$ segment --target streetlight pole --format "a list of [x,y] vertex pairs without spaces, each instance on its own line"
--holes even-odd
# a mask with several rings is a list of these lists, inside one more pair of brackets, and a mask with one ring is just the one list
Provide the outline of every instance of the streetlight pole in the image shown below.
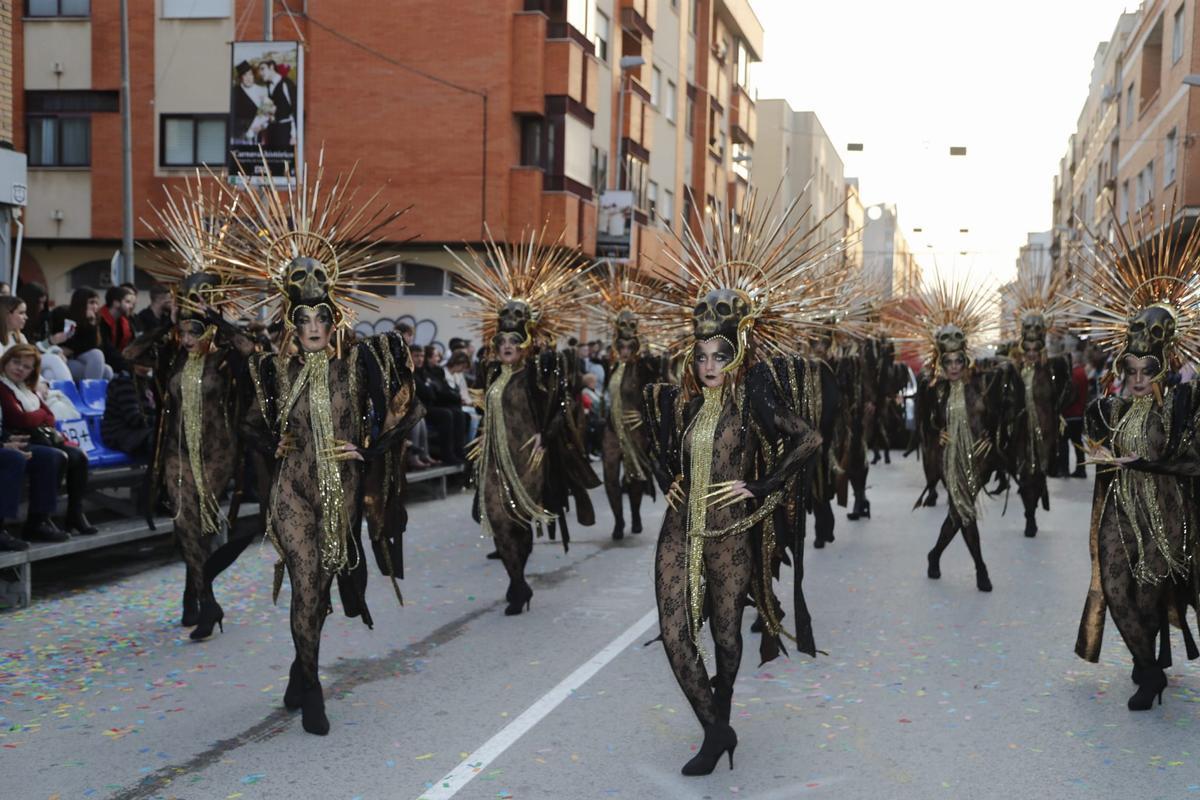
[[273,41],[273,0],[264,0],[263,5],[263,41]]
[[120,0],[120,46],[122,117],[122,159],[123,174],[122,189],[123,213],[121,262],[120,275],[122,282],[133,283],[135,278],[134,265],[133,184],[132,175],[132,120],[131,109],[128,0]]

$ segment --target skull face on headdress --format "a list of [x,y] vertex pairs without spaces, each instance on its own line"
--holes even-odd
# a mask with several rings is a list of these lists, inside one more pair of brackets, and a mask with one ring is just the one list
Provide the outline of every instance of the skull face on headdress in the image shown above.
[[751,313],[751,303],[748,295],[744,292],[723,288],[710,290],[693,309],[693,326],[695,339],[701,340],[720,335],[728,339],[731,343],[737,340],[739,324]]
[[638,336],[639,318],[634,312],[628,309],[623,309],[618,313],[614,322],[614,345],[619,348],[623,345],[628,346],[636,352],[640,344]]
[[937,345],[939,357],[951,353],[963,352],[966,348],[966,338],[963,329],[953,324],[946,324],[937,329],[936,336]]
[[1129,320],[1125,343],[1124,347],[1115,362],[1117,369],[1123,369],[1125,356],[1156,359],[1160,370],[1154,380],[1164,377],[1169,366],[1168,350],[1173,343],[1177,329],[1177,311],[1167,304],[1155,304],[1141,310]]
[[497,336],[508,334],[516,336],[524,345],[529,340],[529,326],[535,321],[531,307],[526,301],[518,299],[509,299],[497,312],[498,325],[497,330]]
[[176,290],[178,310],[178,317],[180,321],[191,319],[203,319],[205,315],[204,309],[214,301],[215,291],[220,283],[218,276],[209,272],[194,272],[183,279]]
[[331,282],[328,270],[322,262],[310,256],[298,256],[289,262],[285,271],[285,289],[289,302],[293,305],[316,305],[327,298]]
[[1029,312],[1021,317],[1021,350],[1027,353],[1037,353],[1045,349],[1048,326],[1044,315],[1037,312]]

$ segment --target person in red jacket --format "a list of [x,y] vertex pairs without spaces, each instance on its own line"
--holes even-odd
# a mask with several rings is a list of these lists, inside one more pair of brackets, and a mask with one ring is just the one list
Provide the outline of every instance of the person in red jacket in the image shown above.
[[[1085,457],[1082,439],[1084,426],[1084,413],[1089,400],[1089,381],[1085,364],[1084,351],[1081,345],[1074,354],[1071,378],[1070,401],[1064,409],[1063,414],[1066,424],[1064,437],[1060,440],[1059,465],[1059,475],[1081,478],[1086,478]],[[1076,458],[1076,466],[1073,472],[1068,473],[1069,461],[1068,441],[1074,447]]]
[[97,319],[103,352],[107,364],[112,367],[114,373],[129,369],[122,353],[125,347],[132,343],[134,334],[131,322],[136,301],[136,292],[128,287],[123,285],[109,288],[105,295],[105,307],[99,312]]
[[11,433],[29,435],[33,444],[52,445],[63,451],[67,455],[66,473],[67,477],[68,505],[65,523],[68,530],[87,535],[98,533],[83,513],[82,502],[88,479],[88,458],[80,448],[65,444],[55,428],[55,417],[36,391],[40,368],[40,353],[34,345],[18,344],[7,350],[0,358],[0,404],[6,429]]

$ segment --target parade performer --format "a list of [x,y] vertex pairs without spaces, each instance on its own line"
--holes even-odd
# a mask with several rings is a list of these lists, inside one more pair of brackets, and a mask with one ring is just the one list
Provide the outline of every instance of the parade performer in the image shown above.
[[[941,578],[940,556],[960,530],[975,565],[977,589],[988,593],[993,588],[982,553],[978,521],[977,496],[999,464],[995,443],[1000,423],[1001,383],[992,374],[976,369],[974,349],[988,328],[987,292],[982,288],[971,289],[936,278],[922,287],[918,295],[895,307],[892,316],[898,335],[920,351],[930,377],[919,412],[926,416],[919,427],[924,437],[936,440],[936,445],[923,442],[927,460],[936,452],[940,457],[940,476],[947,488],[948,510],[936,544],[928,554],[927,576],[932,579]],[[934,482],[929,482],[917,502],[927,498]]]
[[825,404],[826,427],[821,429],[822,441],[820,453],[811,471],[811,486],[809,504],[814,520],[813,548],[820,549],[835,541],[836,518],[833,511],[834,500],[844,508],[847,503],[848,476],[846,472],[851,423],[847,403],[843,400],[844,382],[836,340],[837,321],[830,317],[823,319],[825,328],[813,338],[810,348],[813,366],[825,391],[821,393],[829,402]]
[[588,527],[596,522],[587,490],[600,484],[585,455],[572,392],[577,364],[555,349],[558,339],[577,328],[589,287],[579,274],[580,254],[558,242],[546,243],[541,235],[529,234],[507,247],[497,243],[489,237],[484,252],[468,248],[466,260],[452,253],[461,266],[462,292],[474,301],[468,313],[491,348],[487,365],[481,433],[472,445],[476,485],[473,514],[486,536],[492,537],[508,576],[506,616],[518,615],[530,607],[533,591],[525,577],[525,567],[532,551],[535,526],[539,536],[560,526],[564,549],[569,546],[565,509],[572,498],[579,523]]
[[1085,252],[1084,261],[1076,271],[1081,307],[1079,325],[1090,328],[1092,342],[1114,356],[1106,384],[1120,376],[1123,394],[1103,396],[1093,402],[1085,416],[1090,459],[1096,466],[1090,536],[1092,577],[1074,651],[1083,659],[1098,662],[1107,609],[1133,658],[1133,680],[1139,688],[1128,700],[1129,710],[1148,710],[1169,684],[1164,669],[1171,665],[1170,625],[1182,628],[1188,659],[1200,656],[1187,620],[1187,607],[1200,608],[1197,540],[1197,478],[1200,474],[1200,393],[1195,382],[1171,384],[1169,376],[1185,363],[1200,363],[1200,281],[1195,268],[1200,255],[1200,234],[1182,235],[1172,208],[1166,225],[1156,230],[1152,213],[1117,226],[1113,243],[1100,238]]
[[[625,265],[613,265],[605,278],[594,278],[593,283],[597,298],[596,311],[612,333],[612,368],[608,374],[605,387],[610,398],[601,446],[604,488],[614,517],[613,540],[624,538],[625,522],[622,496],[628,494],[632,533],[639,534],[643,530],[640,509],[643,495],[654,496],[653,471],[649,456],[647,435],[640,411],[645,387],[665,377],[665,358],[650,352],[648,339],[639,326],[651,308],[647,301],[634,294],[634,277]],[[643,279],[643,288],[650,285]]]
[[290,618],[295,654],[283,700],[289,710],[301,709],[304,730],[322,736],[330,730],[317,670],[321,629],[331,607],[330,589],[336,576],[344,613],[374,625],[365,598],[367,567],[359,530],[365,513],[376,562],[384,576],[402,577],[401,538],[406,520],[401,495],[404,438],[424,410],[415,400],[411,360],[401,334],[395,331],[362,339],[354,339],[355,305],[369,306],[376,287],[395,284],[394,257],[377,255],[379,242],[403,211],[392,211],[374,195],[357,203],[352,174],[327,184],[320,161],[314,171],[302,165],[290,189],[273,186],[243,194],[248,212],[226,258],[229,268],[254,278],[237,297],[245,315],[269,306],[272,322],[283,332],[278,354],[260,353],[249,362],[254,393],[245,428],[248,438],[278,462],[269,500],[267,535],[282,559],[276,564],[274,593],[277,598],[285,568],[291,584]]
[[1063,333],[1064,311],[1071,302],[1065,291],[1065,270],[1056,272],[1024,263],[1008,295],[1014,306],[1014,319],[1020,330],[1019,341],[1009,351],[1010,362],[1005,372],[1005,387],[1009,396],[1004,405],[1012,412],[1005,421],[1000,450],[1008,473],[1016,479],[1025,514],[1025,536],[1034,537],[1038,531],[1036,516],[1038,505],[1049,511],[1047,476],[1057,452],[1062,412],[1069,398],[1070,384],[1070,365],[1065,357],[1047,355],[1047,335]]
[[231,276],[216,266],[231,230],[237,203],[212,179],[205,181],[198,173],[175,192],[169,190],[150,227],[165,247],[154,249],[158,263],[150,267],[151,274],[169,285],[174,283],[176,322],[147,332],[126,347],[122,355],[135,369],[150,368],[157,383],[160,403],[149,510],[153,513],[160,486],[164,490],[174,512],[174,530],[187,566],[181,625],[195,628],[192,639],[206,638],[225,616],[209,581],[204,580],[204,565],[219,535],[230,528],[219,507],[222,494],[239,475],[241,464],[237,433],[245,407],[239,400],[248,356],[254,351],[254,343],[221,315],[224,288]]
[[[798,650],[815,655],[810,617],[802,593],[804,496],[807,482],[802,470],[821,446],[821,437],[804,418],[818,416],[819,392],[809,389],[821,373],[793,355],[802,341],[817,333],[834,299],[819,292],[811,280],[818,265],[836,258],[840,242],[827,245],[789,221],[790,207],[779,222],[770,219],[751,191],[741,207],[729,211],[709,210],[698,234],[687,228],[666,274],[666,290],[660,302],[669,314],[655,324],[669,331],[688,331],[670,348],[685,355],[681,384],[657,384],[647,388],[646,407],[656,478],[669,500],[657,546],[655,580],[661,636],[672,671],[705,732],[700,752],[682,768],[685,775],[709,774],[725,752],[731,760],[739,739],[729,723],[733,689],[742,655],[741,617],[746,601],[752,596],[763,621],[762,660],[768,661],[780,652],[780,608],[771,584],[786,549],[795,568],[794,620]],[[706,614],[716,647],[716,676],[710,681],[699,640]]]

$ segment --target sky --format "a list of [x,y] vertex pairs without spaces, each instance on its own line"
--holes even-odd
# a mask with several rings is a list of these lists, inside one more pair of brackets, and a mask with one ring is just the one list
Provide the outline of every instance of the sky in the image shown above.
[[[958,0],[750,0],[765,30],[764,56],[754,75],[759,99],[784,97],[794,110],[815,110],[844,162],[847,177],[857,177],[864,204],[896,203],[901,228],[926,270],[1002,282],[1015,273],[1015,260],[1028,232],[1051,228],[1053,179],[1086,98],[1097,45],[1111,36],[1121,12],[1137,10],[1139,0],[1008,0],[1004,3]],[[967,146],[967,157],[949,157],[950,146]],[[849,142],[862,142],[863,152],[847,152]]]

